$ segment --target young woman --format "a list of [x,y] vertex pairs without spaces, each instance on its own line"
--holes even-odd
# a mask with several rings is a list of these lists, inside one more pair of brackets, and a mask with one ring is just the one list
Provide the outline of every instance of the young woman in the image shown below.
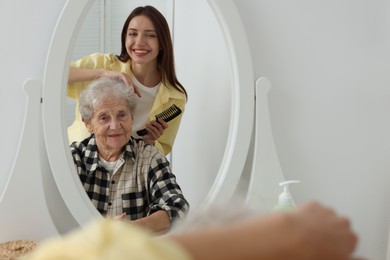
[[[85,127],[78,110],[79,93],[83,90],[89,81],[102,77],[119,77],[130,87],[134,87],[139,97],[138,105],[135,112],[132,135],[137,138],[142,138],[147,142],[156,146],[165,156],[171,151],[181,120],[187,98],[187,92],[178,80],[175,73],[173,47],[168,24],[163,15],[155,8],[151,6],[145,6],[134,9],[124,23],[121,36],[121,51],[120,55],[97,53],[86,56],[71,64],[68,81],[68,96],[77,100],[75,121],[68,129],[69,142],[80,141],[89,135]],[[174,104],[183,112],[178,116],[168,123],[161,119],[156,120],[156,116]],[[141,136],[137,135],[137,130],[146,129],[148,134]]]

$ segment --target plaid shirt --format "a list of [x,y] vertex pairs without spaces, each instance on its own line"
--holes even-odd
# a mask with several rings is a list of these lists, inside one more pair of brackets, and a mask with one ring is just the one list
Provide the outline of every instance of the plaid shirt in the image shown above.
[[[130,220],[135,220],[149,215],[159,210],[165,210],[169,215],[171,221],[183,217],[190,207],[183,195],[179,185],[176,182],[176,177],[171,171],[168,161],[165,156],[161,153],[152,145],[147,144],[141,139],[137,139],[131,138],[124,149],[124,162],[122,170],[120,174],[121,177],[127,175],[128,180],[121,194],[122,210]],[[108,212],[108,208],[111,204],[110,195],[117,186],[111,184],[115,182],[107,170],[99,163],[99,159],[95,137],[92,135],[81,142],[74,142],[70,146],[74,162],[81,181],[91,201],[100,213],[105,216]]]

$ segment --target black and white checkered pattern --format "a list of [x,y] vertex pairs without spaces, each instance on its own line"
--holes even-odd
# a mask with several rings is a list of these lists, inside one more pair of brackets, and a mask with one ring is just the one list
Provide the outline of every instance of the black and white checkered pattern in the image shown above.
[[[99,164],[99,159],[95,137],[92,135],[81,142],[74,142],[70,146],[75,165],[81,181],[86,192],[94,205],[101,214],[105,216],[114,198],[110,198],[110,189],[116,189],[120,186],[121,190],[117,190],[113,193],[120,194],[119,199],[122,206],[121,212],[125,212],[128,219],[135,220],[149,215],[159,210],[165,210],[169,215],[172,221],[176,220],[184,216],[189,209],[189,205],[176,181],[176,177],[172,172],[170,168],[169,163],[165,156],[155,147],[146,143],[141,139],[135,139],[131,138],[128,143],[124,148],[124,163],[120,172],[119,182],[122,181],[121,185],[109,185],[114,179],[104,167]],[[117,181],[117,177],[113,183]]]

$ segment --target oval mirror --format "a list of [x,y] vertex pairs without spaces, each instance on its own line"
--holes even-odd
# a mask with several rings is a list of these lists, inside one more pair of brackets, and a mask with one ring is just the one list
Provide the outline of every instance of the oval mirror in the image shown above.
[[[171,157],[173,169],[184,192],[196,206],[206,206],[213,202],[222,203],[229,201],[237,187],[245,162],[248,153],[253,123],[254,103],[254,95],[252,65],[245,33],[233,1],[227,0],[207,0],[208,5],[224,42],[229,66],[227,70],[230,81],[224,89],[228,94],[222,104],[228,104],[228,109],[223,111],[226,127],[219,129],[218,120],[206,119],[194,120],[200,116],[191,113],[208,105],[204,101],[210,101],[209,107],[205,109],[211,111],[216,108],[211,102],[221,97],[220,93],[213,91],[213,81],[208,82],[214,75],[198,79],[190,69],[181,69],[192,63],[189,49],[195,50],[199,45],[190,30],[177,26],[172,22],[180,18],[180,14],[175,13],[176,7],[172,9],[171,25],[174,29],[176,67],[179,79],[190,93],[190,97],[178,136]],[[53,176],[61,196],[72,217],[81,225],[86,224],[91,218],[99,216],[98,212],[94,209],[82,187],[74,168],[72,159],[69,150],[66,129],[67,123],[63,116],[66,109],[66,89],[68,66],[70,62],[77,36],[85,16],[94,2],[93,0],[68,0],[65,6],[54,31],[45,70],[43,93],[43,121],[44,135],[48,157]],[[199,172],[204,172],[208,167],[208,161],[216,163],[217,167],[211,167],[210,174],[206,172],[204,180],[197,183],[192,181],[201,178]],[[195,154],[202,154],[203,150],[220,158],[197,159]],[[219,141],[220,151],[213,151],[212,138],[222,137]],[[194,147],[198,145],[199,150],[191,153],[187,140],[197,138],[196,142],[192,142]],[[208,67],[209,63],[206,59],[202,67],[206,73],[212,71],[212,66]],[[191,94],[191,86],[203,87],[203,90],[195,94]],[[188,4],[188,1],[168,1],[174,6]],[[195,47],[186,46],[185,38],[194,41]],[[186,31],[191,35],[183,37],[175,37],[182,31]],[[212,39],[200,39],[210,44]],[[203,53],[199,49],[195,56]],[[195,135],[205,131],[201,137]],[[207,83],[197,83],[203,79]],[[195,129],[191,133],[188,129]]]

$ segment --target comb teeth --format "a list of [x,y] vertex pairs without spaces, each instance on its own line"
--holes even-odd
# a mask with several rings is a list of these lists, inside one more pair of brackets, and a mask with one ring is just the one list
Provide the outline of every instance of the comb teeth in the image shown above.
[[[156,119],[162,119],[166,122],[168,122],[175,118],[176,117],[182,113],[181,109],[174,104],[164,111],[156,115]],[[140,136],[146,135],[147,134],[147,130],[145,129],[141,129],[143,130],[138,130],[137,133]]]
[[181,113],[181,111],[174,103],[173,105],[169,107],[169,108],[162,112],[156,115],[156,119],[162,119],[167,122],[171,120],[177,116],[177,115]]

